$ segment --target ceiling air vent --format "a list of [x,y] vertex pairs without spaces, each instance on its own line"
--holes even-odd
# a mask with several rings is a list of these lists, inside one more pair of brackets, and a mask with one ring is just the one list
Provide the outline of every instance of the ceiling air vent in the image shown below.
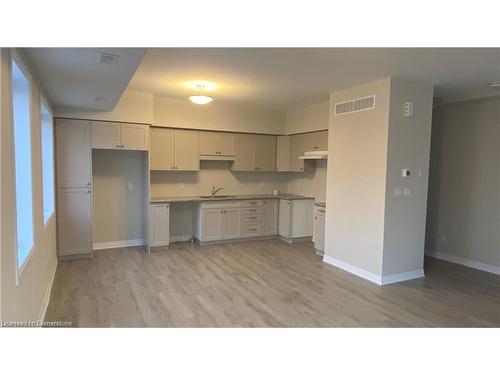
[[335,116],[340,115],[357,112],[366,110],[370,110],[375,108],[375,94],[370,96],[364,97],[349,101],[338,103],[335,106]]
[[118,55],[105,53],[100,53],[100,63],[109,65],[118,63]]

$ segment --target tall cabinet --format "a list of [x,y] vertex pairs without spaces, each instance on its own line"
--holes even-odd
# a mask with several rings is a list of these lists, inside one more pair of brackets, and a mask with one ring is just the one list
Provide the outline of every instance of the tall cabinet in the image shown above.
[[92,252],[92,204],[91,139],[91,122],[80,120],[56,119],[56,159],[57,170],[56,174],[57,188],[57,233],[58,257],[81,256],[90,256]]

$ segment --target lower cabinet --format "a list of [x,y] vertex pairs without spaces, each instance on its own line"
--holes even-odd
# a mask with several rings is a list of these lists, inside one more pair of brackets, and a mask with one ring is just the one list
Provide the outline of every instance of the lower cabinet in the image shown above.
[[170,208],[168,203],[161,203],[157,204],[150,204],[150,221],[149,226],[150,234],[149,245],[151,248],[169,245],[169,236]]
[[315,205],[314,210],[314,228],[313,235],[314,247],[318,255],[324,255],[325,235],[325,208],[320,207]]
[[305,199],[291,200],[281,199],[279,206],[279,235],[287,241],[291,242],[295,239],[307,238],[313,236],[313,199]]
[[67,256],[88,255],[92,254],[92,237],[91,230],[92,226],[91,211],[91,188],[62,188],[57,191],[58,199],[57,211],[58,249],[58,256],[63,257]]
[[198,204],[194,219],[194,235],[199,241],[204,242],[225,240],[241,238],[242,234],[241,229],[241,206],[240,202],[234,203],[229,203],[210,202]]

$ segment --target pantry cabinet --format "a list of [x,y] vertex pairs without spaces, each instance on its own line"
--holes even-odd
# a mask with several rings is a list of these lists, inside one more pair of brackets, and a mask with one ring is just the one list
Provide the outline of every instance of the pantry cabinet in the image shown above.
[[161,128],[151,128],[150,165],[150,170],[177,171],[194,171],[199,170],[199,131],[177,129]]
[[111,149],[134,150],[149,150],[149,125],[110,122],[96,121],[92,121],[92,149]]

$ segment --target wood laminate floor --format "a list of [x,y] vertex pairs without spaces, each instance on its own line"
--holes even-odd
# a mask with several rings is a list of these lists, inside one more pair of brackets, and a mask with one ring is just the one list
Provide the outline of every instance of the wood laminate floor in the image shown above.
[[190,243],[172,244],[169,250],[148,255],[141,249],[132,248],[95,251],[93,259],[69,261],[59,263],[46,316],[46,321],[72,321],[74,326],[91,327],[369,327],[467,327],[500,326],[500,276],[495,275],[431,258],[426,259],[425,268],[426,278],[381,287],[324,263],[314,253],[311,243],[290,245],[280,240],[270,240],[200,247]]

